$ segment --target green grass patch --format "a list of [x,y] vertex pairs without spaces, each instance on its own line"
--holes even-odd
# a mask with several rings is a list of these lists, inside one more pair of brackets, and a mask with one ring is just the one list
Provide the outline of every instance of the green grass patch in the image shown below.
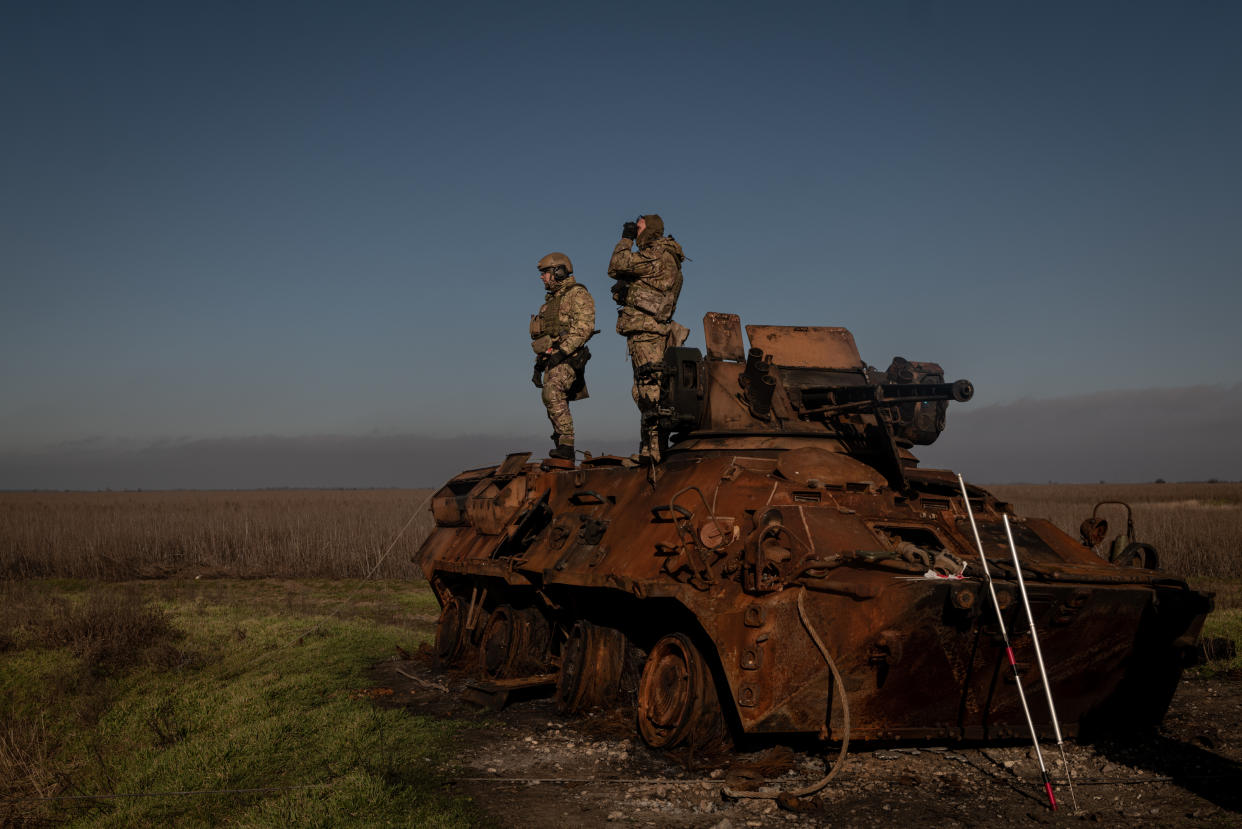
[[[356,583],[199,580],[80,587],[61,583],[8,582],[0,589],[0,785],[4,822],[126,826],[237,824],[247,826],[451,826],[476,824],[480,817],[468,801],[447,795],[439,769],[450,762],[454,724],[376,706],[366,694],[370,666],[392,655],[397,644],[411,650],[432,634],[435,601],[427,589],[404,582],[368,582],[339,615],[331,615]],[[41,797],[284,787],[279,791],[87,800],[36,800]]]
[[1242,609],[1242,579],[1218,579],[1194,578],[1187,580],[1189,585],[1195,589],[1213,593],[1216,610]]
[[1219,651],[1219,640],[1226,640],[1232,642],[1234,654],[1232,658],[1212,658],[1213,653],[1209,652],[1207,663],[1198,669],[1207,677],[1225,673],[1242,671],[1242,608],[1217,609],[1207,617],[1200,639],[1209,646],[1209,651],[1214,650]]
[[1242,671],[1242,656],[1228,656],[1228,643],[1232,643],[1233,653],[1242,654],[1242,579],[1194,578],[1187,581],[1192,588],[1214,594],[1214,611],[1207,616],[1200,637],[1200,642],[1206,662],[1192,670],[1198,675],[1208,677]]

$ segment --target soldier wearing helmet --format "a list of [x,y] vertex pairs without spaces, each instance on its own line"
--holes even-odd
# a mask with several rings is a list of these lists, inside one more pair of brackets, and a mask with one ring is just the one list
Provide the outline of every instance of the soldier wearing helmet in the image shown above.
[[554,447],[549,457],[573,460],[575,435],[568,402],[586,398],[585,367],[591,355],[585,344],[595,332],[594,302],[588,290],[574,280],[571,260],[564,253],[553,252],[540,259],[537,266],[546,291],[545,300],[538,313],[531,318],[530,331],[532,348],[536,356],[532,380],[535,386],[542,389],[542,399],[554,431],[552,436]]
[[661,450],[656,410],[660,396],[663,363],[666,349],[683,343],[689,331],[672,320],[682,285],[681,263],[686,259],[681,247],[671,236],[664,236],[664,225],[660,215],[648,214],[623,225],[622,238],[615,246],[608,268],[608,275],[616,280],[612,294],[618,305],[617,332],[625,337],[634,375],[632,395],[641,413],[641,439],[639,455],[642,459],[659,462]]

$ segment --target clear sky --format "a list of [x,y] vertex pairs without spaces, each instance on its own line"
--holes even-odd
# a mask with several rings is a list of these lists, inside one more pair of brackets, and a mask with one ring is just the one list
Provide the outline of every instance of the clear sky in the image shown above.
[[[1224,2],[743,3],[75,2],[0,0],[0,473],[71,447],[273,438],[539,436],[521,447],[541,451],[549,428],[530,374],[527,322],[543,297],[534,262],[552,249],[568,252],[599,307],[588,400],[574,405],[580,448],[637,438],[637,416],[604,268],[623,221],[657,211],[689,255],[678,316],[701,347],[701,315],[710,310],[740,313],[744,322],[849,326],[867,362],[884,367],[893,355],[936,361],[977,385],[976,409],[1004,413],[1016,401],[1203,387],[1228,395],[1241,382],[1242,136],[1242,5]],[[0,474],[0,487],[79,484],[22,474]],[[1203,468],[1198,474],[1240,477],[1242,472]]]

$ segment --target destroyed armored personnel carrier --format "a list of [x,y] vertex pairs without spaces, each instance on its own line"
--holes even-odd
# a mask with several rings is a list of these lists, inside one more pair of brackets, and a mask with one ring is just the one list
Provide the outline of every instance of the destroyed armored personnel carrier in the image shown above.
[[[971,398],[969,382],[945,383],[939,365],[895,359],[885,372],[865,365],[848,330],[828,327],[747,326],[747,349],[737,315],[709,314],[704,319],[706,355],[693,348],[669,349],[659,412],[668,447],[661,462],[647,467],[619,457],[532,461],[529,453],[512,454],[497,466],[462,472],[432,498],[436,527],[416,556],[442,607],[434,648],[439,663],[474,673],[474,691],[500,695],[521,687],[553,686],[561,711],[581,711],[636,694],[638,732],[652,747],[703,746],[731,734],[809,734],[831,739],[990,739],[1020,737],[1029,733],[994,610],[1000,606],[1027,687],[1040,683],[1001,516],[1009,517],[1063,733],[1096,723],[1156,724],[1163,716],[1212,600],[1158,569],[1150,547],[1111,563],[1049,521],[1015,516],[1008,505],[945,470],[919,468],[910,448],[932,443],[944,427],[948,403]],[[995,605],[988,594],[962,493],[965,487],[998,594]],[[1035,714],[1036,726],[1046,738],[1054,734],[1049,717]]]

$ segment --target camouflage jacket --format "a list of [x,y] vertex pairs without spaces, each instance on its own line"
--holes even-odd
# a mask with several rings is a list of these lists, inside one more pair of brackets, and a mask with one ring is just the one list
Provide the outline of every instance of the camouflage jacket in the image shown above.
[[583,346],[593,333],[595,322],[594,302],[588,290],[569,276],[563,280],[553,289],[546,293],[545,300],[538,313],[531,318],[530,331],[533,352],[540,354],[553,346],[568,355]]
[[613,290],[613,295],[619,306],[616,332],[623,335],[639,333],[667,334],[682,286],[681,262],[686,258],[680,245],[670,237],[657,237],[635,252],[631,250],[632,240],[623,239],[615,246],[608,268],[608,275],[618,281]]

